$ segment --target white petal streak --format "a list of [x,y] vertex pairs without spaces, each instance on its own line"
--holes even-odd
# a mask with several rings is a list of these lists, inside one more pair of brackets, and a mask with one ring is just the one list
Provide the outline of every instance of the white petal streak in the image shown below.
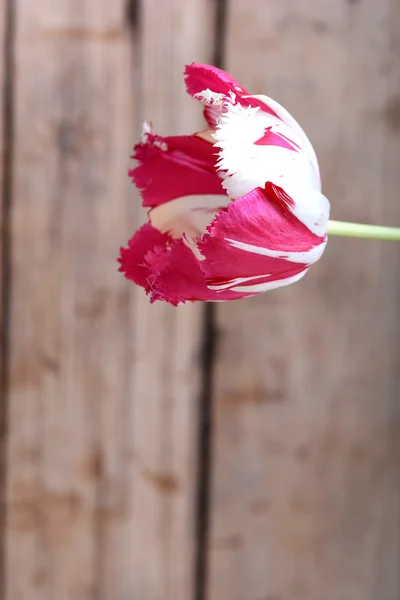
[[193,238],[199,237],[205,233],[207,227],[215,217],[221,207],[227,206],[231,200],[227,195],[196,195],[184,196],[160,205],[150,210],[149,217],[152,225],[164,233],[169,233],[173,238],[180,239],[184,233]]
[[294,263],[302,263],[310,265],[318,260],[324,252],[327,241],[326,239],[316,246],[307,251],[299,252],[293,252],[274,250],[257,246],[227,238],[226,241],[230,243],[234,247],[249,252],[274,258],[284,259]]
[[[320,187],[319,175],[305,151],[301,150],[301,142],[291,128],[277,118],[262,111],[258,108],[244,107],[240,105],[227,103],[226,109],[218,120],[217,129],[213,136],[216,142],[215,146],[220,148],[218,168],[226,172],[224,186],[231,197],[236,198],[241,197],[257,187],[263,187],[268,180],[281,186],[281,179],[285,176],[295,181],[299,185],[313,188],[319,191]],[[263,137],[267,128],[295,143],[300,149],[292,150],[280,146],[268,145],[258,145],[254,143]]]
[[286,204],[288,208],[297,219],[301,222],[314,234],[322,237],[326,235],[327,228],[330,212],[330,205],[329,201],[323,194],[316,190],[296,184],[296,182],[284,177],[281,182],[280,185],[289,196],[293,200],[294,204]]
[[211,290],[216,291],[222,291],[230,288],[239,284],[244,283],[247,281],[252,281],[270,276],[273,274],[261,274],[263,275],[256,276],[237,278],[230,280],[224,284],[214,285],[210,285],[206,286]]
[[291,277],[285,279],[277,280],[246,286],[240,286],[231,288],[231,291],[238,292],[260,293],[271,290],[291,284],[296,282],[303,278],[306,273],[309,269],[305,269],[305,270]]
[[187,233],[183,233],[182,238],[183,243],[191,250],[197,259],[197,260],[201,261],[206,260],[204,256],[201,253],[201,252],[196,243],[196,240],[188,235]]
[[285,123],[286,123],[297,136],[300,141],[303,148],[307,153],[317,172],[319,175],[319,167],[315,151],[309,139],[303,129],[290,113],[281,105],[270,97],[263,95],[251,95],[250,98],[259,99],[272,109],[280,118]]
[[194,97],[205,104],[209,106],[215,105],[220,107],[226,100],[226,95],[222,93],[213,92],[208,88],[194,95]]

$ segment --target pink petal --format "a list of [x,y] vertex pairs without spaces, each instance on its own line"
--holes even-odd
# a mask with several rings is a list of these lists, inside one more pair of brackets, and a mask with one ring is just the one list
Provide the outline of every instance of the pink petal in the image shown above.
[[222,107],[221,106],[213,105],[205,105],[203,113],[206,121],[212,129],[215,129],[217,125],[218,119],[220,116],[222,111]]
[[277,113],[269,106],[263,102],[254,97],[250,96],[238,96],[238,103],[245,107],[260,108],[264,112],[269,114],[277,118]]
[[242,87],[226,72],[218,68],[205,64],[199,64],[193,63],[186,66],[184,74],[188,93],[192,96],[195,96],[208,88],[213,92],[223,94],[228,97],[231,91],[238,94],[250,94]]
[[254,145],[268,145],[279,146],[291,150],[298,151],[302,149],[297,144],[282,133],[278,132],[273,132],[271,126],[265,129],[263,137],[256,141]]
[[[276,116],[276,112],[269,106],[257,98],[250,96],[249,92],[235,81],[229,74],[222,70],[209,65],[193,63],[185,67],[185,80],[188,93],[193,97],[208,89],[214,93],[221,94],[229,98],[231,93],[235,94],[237,102],[244,106],[258,107],[270,114]],[[209,124],[213,127],[215,127],[217,112],[213,111],[206,107],[204,114]]]
[[258,188],[228,205],[227,209],[221,211],[208,229],[209,233],[204,235],[197,245],[205,259],[199,264],[206,276],[208,285],[234,289],[238,286],[288,279],[308,269],[309,265],[318,259],[324,248],[326,240],[314,234],[290,212],[288,205],[292,200],[277,187],[268,182],[264,190]]
[[140,143],[135,146],[135,151],[132,157],[138,161],[138,166],[130,170],[129,174],[136,186],[140,189],[143,199],[143,206],[154,207],[182,196],[201,194],[224,194],[221,178],[216,174],[215,166],[217,154],[212,144],[194,135],[188,136],[172,136],[164,138],[147,131],[142,136]]
[[148,279],[149,275],[149,265],[147,261],[147,256],[149,252],[165,251],[170,240],[168,236],[162,233],[149,223],[145,223],[133,236],[128,243],[128,248],[120,248],[120,255],[118,259],[120,266],[119,271],[124,273],[126,278],[145,288],[148,293],[150,290]]
[[175,240],[167,250],[163,251],[158,249],[147,256],[150,266],[149,284],[151,289],[150,296],[151,301],[163,300],[175,305],[189,301],[209,301],[238,299],[249,295],[248,293],[237,293],[230,291],[216,292],[208,289],[204,275],[194,254],[184,244],[181,240]]

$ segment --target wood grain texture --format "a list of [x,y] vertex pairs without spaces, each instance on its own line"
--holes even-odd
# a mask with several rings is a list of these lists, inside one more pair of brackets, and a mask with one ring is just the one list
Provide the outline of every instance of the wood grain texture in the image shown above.
[[186,3],[146,1],[135,16],[134,4],[119,0],[62,0],[58,2],[21,0],[17,3],[15,61],[15,123],[12,232],[11,382],[8,449],[6,600],[133,600],[187,600],[192,594],[193,577],[195,465],[197,405],[199,390],[199,349],[202,307],[191,306],[176,310],[161,305],[150,306],[143,293],[116,273],[116,255],[144,217],[137,194],[126,177],[128,158],[143,118],[151,119],[159,133],[192,131],[201,121],[199,108],[185,97],[181,75],[185,61],[209,61],[212,48],[212,4],[195,0]]
[[[6,0],[1,0],[0,5],[0,46],[2,50],[2,58],[0,62],[0,112],[1,116],[0,121],[0,179],[1,191],[3,188],[3,168],[4,158],[2,145],[3,145],[4,128],[3,123],[3,114],[5,87],[5,62],[4,58],[5,38],[6,3]],[[1,216],[1,208],[0,209],[0,224],[2,223]],[[0,202],[0,207],[2,206],[2,202]]]
[[[0,0],[0,48],[2,49],[0,63],[0,340],[3,338],[3,294],[2,290],[4,278],[4,269],[3,256],[5,240],[4,225],[4,176],[5,158],[3,144],[4,146],[4,102],[6,90],[5,71],[6,71],[5,48],[6,7],[7,9],[6,0]],[[2,380],[2,365],[4,348],[2,343],[0,342],[0,380]]]
[[0,514],[0,596],[4,589],[4,542],[3,538],[5,523],[4,498],[5,490],[5,442],[4,438],[6,419],[6,410],[5,393],[7,368],[6,361],[6,348],[7,344],[5,324],[6,308],[7,304],[6,299],[7,290],[5,290],[6,278],[6,249],[8,242],[5,223],[5,183],[4,179],[5,163],[4,144],[5,140],[4,129],[4,105],[6,89],[6,80],[7,62],[5,58],[6,39],[5,35],[6,29],[6,0],[0,0],[0,46],[2,50],[0,61],[0,502],[3,509]]
[[[159,304],[151,306],[139,289],[131,316],[136,331],[134,368],[129,372],[132,394],[141,401],[134,402],[127,417],[132,433],[131,452],[136,458],[133,463],[134,474],[127,485],[127,494],[132,507],[129,519],[114,537],[114,546],[109,545],[108,561],[131,577],[130,586],[125,588],[123,598],[131,598],[185,600],[193,595],[194,535],[195,455],[199,390],[200,338],[202,327],[202,306],[185,306],[178,309]],[[212,4],[198,0],[182,3],[178,0],[163,2],[149,0],[141,4],[139,51],[140,59],[139,79],[140,93],[138,97],[140,120],[152,121],[155,131],[161,134],[191,132],[203,126],[201,112],[196,102],[187,99],[182,77],[184,63],[194,60],[210,61],[213,48],[213,17]],[[127,552],[120,555],[121,539]],[[112,591],[111,583],[117,576],[117,571],[110,579],[110,595]]]
[[[219,341],[214,377],[215,390],[214,435],[208,600],[394,600],[400,596],[398,561],[400,551],[399,342],[400,256],[396,244],[332,238],[322,260],[299,284],[237,303],[217,305]],[[227,30],[226,67],[247,89],[274,97],[292,112],[308,132],[320,158],[324,190],[332,203],[332,218],[386,224],[400,224],[400,179],[399,78],[400,24],[399,4],[389,0],[350,2],[313,1],[306,3],[254,0],[230,0]]]

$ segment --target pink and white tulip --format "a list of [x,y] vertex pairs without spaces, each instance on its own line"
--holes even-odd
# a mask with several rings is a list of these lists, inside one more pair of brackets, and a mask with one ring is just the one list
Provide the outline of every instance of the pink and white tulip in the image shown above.
[[267,96],[252,96],[226,73],[208,65],[193,64],[186,67],[185,76],[188,93],[202,102],[209,129],[192,135],[163,137],[154,134],[150,125],[145,124],[139,144],[135,147],[133,157],[138,164],[129,174],[141,192],[144,207],[148,208],[149,221],[133,235],[119,257],[120,269],[126,277],[144,288],[152,301],[163,300],[175,305],[189,301],[205,301],[228,300],[249,296],[298,281],[321,256],[326,245],[330,202],[322,195],[318,163],[312,145],[299,125],[285,109]]

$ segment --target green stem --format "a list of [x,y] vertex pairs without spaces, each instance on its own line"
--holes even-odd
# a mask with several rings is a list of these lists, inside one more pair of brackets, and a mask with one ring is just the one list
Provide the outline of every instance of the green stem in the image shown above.
[[381,226],[369,225],[336,221],[329,220],[328,224],[327,233],[331,235],[362,238],[377,239],[393,241],[400,241],[400,228]]

